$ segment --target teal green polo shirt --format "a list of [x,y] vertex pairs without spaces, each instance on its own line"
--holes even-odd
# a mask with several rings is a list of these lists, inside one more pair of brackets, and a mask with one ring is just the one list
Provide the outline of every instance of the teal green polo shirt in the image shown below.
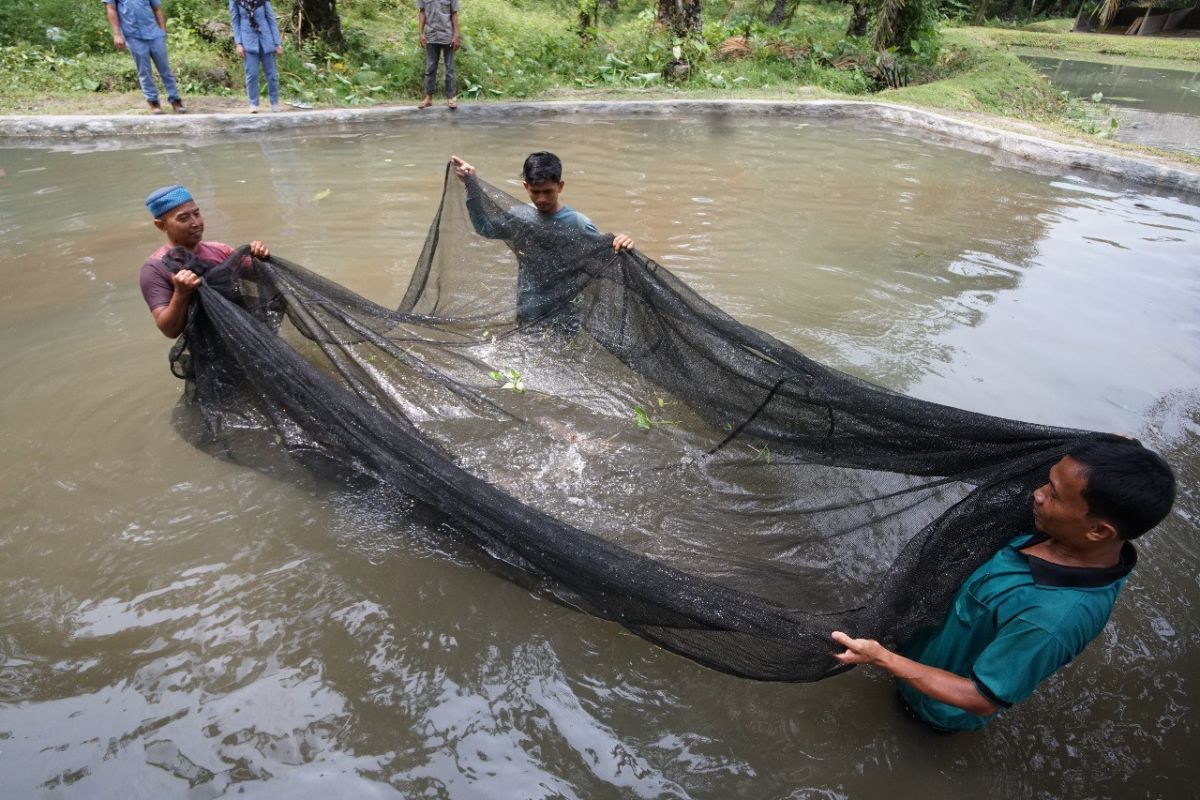
[[[1124,544],[1118,564],[1105,568],[1066,567],[1022,554],[1019,550],[1047,539],[1043,533],[1015,537],[970,576],[956,594],[950,611],[942,625],[909,641],[899,652],[911,659],[971,679],[982,695],[1003,710],[1027,698],[1042,680],[1071,661],[1102,631],[1117,597],[1136,561],[1136,551],[1130,542]],[[901,680],[898,691],[917,716],[936,727],[951,731],[981,729],[991,718],[978,716],[928,697]]]

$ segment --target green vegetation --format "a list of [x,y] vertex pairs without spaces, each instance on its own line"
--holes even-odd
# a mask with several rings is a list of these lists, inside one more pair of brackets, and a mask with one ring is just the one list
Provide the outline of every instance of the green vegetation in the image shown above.
[[[464,45],[457,60],[461,95],[472,100],[527,98],[570,91],[613,92],[768,92],[794,95],[799,87],[846,95],[862,95],[884,85],[870,37],[845,37],[849,7],[840,3],[820,2],[798,5],[784,26],[767,26],[758,6],[709,3],[701,36],[678,39],[655,23],[655,5],[625,5],[620,13],[601,11],[599,25],[580,32],[577,5],[569,0],[472,0],[463,11]],[[126,103],[136,103],[137,81],[129,55],[113,50],[102,7],[81,14],[76,0],[12,0],[0,10],[0,68],[17,79],[0,92],[0,111],[45,110],[48,100],[83,109],[98,95],[124,94]],[[416,15],[410,3],[397,0],[344,0],[340,5],[346,44],[338,53],[319,41],[294,42],[289,18],[280,23],[289,40],[280,61],[281,85],[285,98],[320,105],[353,105],[407,101],[419,96],[423,55],[416,41]],[[184,96],[240,99],[242,68],[229,36],[225,3],[220,0],[163,0],[168,20],[170,57]],[[898,18],[893,25],[921,24],[914,45],[884,56],[911,80],[925,80],[938,54],[936,29],[927,21]],[[685,69],[667,70],[670,62],[684,62]],[[287,0],[280,0],[276,12],[286,11]]]
[[[474,102],[556,97],[652,98],[681,96],[784,99],[802,97],[870,98],[966,113],[987,113],[1048,126],[1070,134],[1109,135],[1112,129],[1103,107],[1064,98],[1015,55],[1021,47],[1094,54],[1096,58],[1172,59],[1173,64],[1200,66],[1200,43],[1186,39],[1069,34],[1071,19],[1038,20],[1017,29],[991,21],[982,26],[959,27],[942,15],[973,18],[980,9],[956,0],[852,0],[848,2],[789,0],[773,8],[764,0],[714,0],[704,5],[702,31],[680,39],[655,21],[657,2],[625,0],[615,12],[610,5],[574,0],[468,0],[462,13],[463,46],[458,59],[460,96]],[[127,53],[114,51],[101,4],[81,10],[77,0],[8,0],[0,6],[0,70],[12,78],[0,90],[0,113],[123,112],[142,107],[133,65]],[[336,50],[316,39],[297,43],[292,18],[280,19],[287,42],[279,64],[283,99],[322,107],[411,102],[421,95],[422,52],[417,43],[416,14],[410,0],[340,0],[344,43]],[[195,111],[241,108],[242,66],[233,49],[224,0],[162,0],[168,19],[170,57],[183,94]],[[847,36],[851,21],[869,19],[871,27],[861,36]],[[786,11],[779,26],[765,22],[780,7]],[[277,0],[276,13],[290,13],[291,0]]]
[[1040,77],[1036,69],[1009,53],[988,48],[980,43],[975,29],[948,29],[944,35],[943,56],[938,65],[937,80],[887,93],[888,99],[896,102],[939,107],[950,110],[992,113],[1031,121],[1044,121],[1062,118],[1069,110],[1069,102]]
[[520,394],[524,394],[525,388],[521,373],[514,368],[508,367],[499,370],[489,371],[488,375],[491,379],[501,385],[501,389],[508,389]]
[[[633,409],[634,419],[636,426],[643,431],[650,431],[654,425],[671,425],[678,423],[674,420],[664,420],[651,417],[650,413],[642,406],[635,406]],[[655,404],[659,414],[674,403],[665,401],[662,397],[658,397]]]
[[1051,49],[1059,52],[1090,53],[1151,59],[1170,59],[1180,61],[1200,62],[1200,42],[1193,38],[1182,38],[1143,36],[1126,36],[1107,34],[1075,34],[1069,33],[1074,20],[1053,20],[1027,26],[1021,29],[993,27],[974,28],[968,29],[980,44],[993,47],[1010,48],[1017,47]]

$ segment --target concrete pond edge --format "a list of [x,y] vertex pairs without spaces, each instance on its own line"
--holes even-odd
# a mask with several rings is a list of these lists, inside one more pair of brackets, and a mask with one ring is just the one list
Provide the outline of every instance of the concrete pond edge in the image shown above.
[[412,106],[317,110],[255,115],[230,113],[151,116],[143,115],[98,116],[62,115],[0,117],[0,144],[28,143],[39,146],[121,137],[191,137],[328,128],[343,130],[367,123],[448,120],[452,118],[506,120],[518,117],[586,114],[617,115],[723,114],[828,119],[860,119],[879,122],[1000,153],[1028,163],[1066,170],[1084,170],[1148,188],[1200,195],[1200,169],[1160,163],[1150,159],[1039,138],[1035,136],[995,128],[912,107],[884,103],[832,100],[787,101],[678,99],[637,101],[547,101],[475,104],[466,103],[453,111],[443,108],[419,110]]

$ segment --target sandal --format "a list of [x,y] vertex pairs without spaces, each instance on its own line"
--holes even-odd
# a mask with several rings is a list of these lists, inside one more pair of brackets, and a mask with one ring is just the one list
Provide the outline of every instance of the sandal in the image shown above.
[[448,108],[452,110],[457,108],[457,103],[456,98],[451,98],[447,100],[447,104]]
[[432,97],[426,96],[416,108],[421,109],[427,108],[432,106],[433,102]]

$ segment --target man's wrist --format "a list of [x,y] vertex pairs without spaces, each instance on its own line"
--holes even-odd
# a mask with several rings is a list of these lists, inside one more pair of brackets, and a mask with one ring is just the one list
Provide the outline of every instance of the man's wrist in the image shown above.
[[903,677],[899,674],[903,669],[903,664],[908,660],[876,641],[867,664],[884,670],[897,677]]

